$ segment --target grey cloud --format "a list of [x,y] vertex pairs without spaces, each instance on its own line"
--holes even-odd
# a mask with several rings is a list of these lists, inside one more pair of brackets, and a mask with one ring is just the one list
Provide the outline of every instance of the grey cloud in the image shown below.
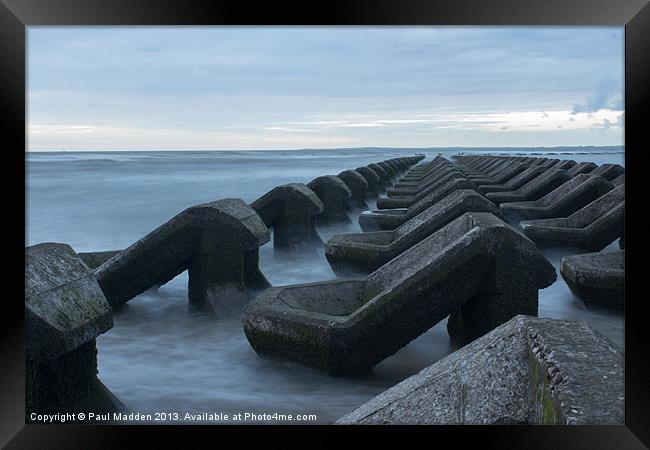
[[614,126],[608,119],[604,119],[603,122],[604,123],[595,123],[592,125],[592,129],[598,129],[607,130]]
[[572,114],[585,113],[590,113],[598,111],[602,109],[607,108],[615,110],[619,110],[623,108],[622,95],[622,88],[621,84],[612,79],[602,79],[596,86],[595,93],[592,95],[587,97],[584,104],[577,104],[573,106]]

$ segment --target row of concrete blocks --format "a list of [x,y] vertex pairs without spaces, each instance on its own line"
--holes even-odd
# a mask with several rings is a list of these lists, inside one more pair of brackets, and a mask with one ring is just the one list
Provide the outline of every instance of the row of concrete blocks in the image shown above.
[[[425,157],[422,156],[413,156],[374,163],[351,170],[346,170],[336,175],[327,175],[316,178],[310,182],[306,186],[316,194],[323,206],[315,215],[315,224],[320,225],[328,225],[341,222],[350,222],[348,211],[367,209],[366,199],[377,197],[392,185],[393,179],[404,170]],[[272,198],[277,196],[272,191],[265,195]],[[264,197],[251,204],[255,208],[256,202],[260,202]]]
[[[104,386],[97,377],[96,337],[113,326],[112,308],[132,298],[150,287],[163,284],[185,270],[189,272],[188,296],[192,305],[221,312],[242,304],[254,292],[271,286],[258,268],[258,248],[269,240],[269,227],[274,227],[276,236],[299,234],[303,240],[314,239],[314,217],[324,210],[320,199],[304,185],[287,185],[276,188],[249,205],[238,199],[225,199],[187,209],[123,251],[115,251],[78,254],[67,244],[45,243],[26,248],[25,284],[27,380],[26,420],[31,412],[41,413],[92,410],[98,412],[123,411],[127,409]],[[424,157],[414,156],[383,161],[376,164],[377,178],[370,183],[363,181],[370,173],[370,167],[343,172],[336,178],[339,191],[354,192],[359,184],[367,191],[369,186],[388,186],[394,177]]]
[[[570,246],[598,252],[618,237],[620,249],[624,248],[623,233],[624,221],[625,187],[624,168],[615,164],[605,164],[599,167],[590,162],[577,164],[573,163],[569,171],[574,177],[538,200],[501,204],[501,211],[511,219],[532,219],[520,223],[525,234],[541,246]],[[622,310],[624,301],[624,251],[569,256],[562,259],[561,274],[574,294],[587,304]],[[506,171],[521,162],[521,157],[517,162],[511,158],[475,157],[470,159],[475,168],[483,165],[484,169],[494,175],[499,173],[499,168]]]
[[[326,245],[326,253],[332,264],[339,266],[339,262],[355,265],[352,254],[357,253],[359,264],[372,266],[374,258],[368,260],[366,255],[356,252],[366,250],[371,254],[386,252],[383,260],[403,248],[409,233],[415,231],[424,232],[431,216],[438,217],[456,202],[472,202],[474,208],[481,208],[510,219],[515,212],[524,217],[556,217],[557,219],[539,220],[522,222],[526,235],[541,246],[568,245],[581,247],[590,250],[599,250],[622,234],[624,207],[624,185],[616,187],[603,178],[579,175],[562,184],[539,199],[525,202],[501,204],[499,208],[491,201],[480,193],[472,182],[463,178],[441,178],[439,188],[429,193],[416,203],[405,209],[383,210],[363,214],[359,219],[363,230],[379,230],[373,233],[335,236]],[[540,176],[538,186],[553,187],[551,177]],[[552,226],[552,233],[546,232]]]
[[[274,249],[287,251],[314,247],[323,244],[316,230],[316,220],[326,211],[328,224],[336,217],[347,217],[346,210],[359,207],[366,197],[373,194],[361,173],[367,172],[359,168],[360,172],[347,170],[337,176],[319,177],[307,185],[297,183],[278,186],[248,205],[240,199],[224,199],[187,209],[123,251],[115,252],[95,270],[95,274],[110,304],[114,306],[125,302],[153,286],[164,284],[185,270],[189,272],[188,297],[192,308],[223,314],[240,309],[254,293],[269,287],[269,283],[259,269],[259,247],[270,240],[270,229],[273,229]],[[376,165],[386,170],[377,178],[385,183],[421,159],[421,155],[382,161]],[[88,255],[95,263],[96,255]]]
[[[380,341],[377,336],[365,331],[359,321],[350,326],[346,323],[352,316],[363,316],[362,310],[372,304],[390,300],[371,301],[379,288],[371,288],[372,295],[367,293],[363,284],[337,282],[285,287],[267,291],[244,310],[244,324],[251,344],[259,353],[292,360],[332,373],[363,371],[360,358],[350,351],[350,342],[356,342],[363,350],[358,350],[371,360],[366,370],[449,314],[448,330],[453,340],[466,343],[502,322],[504,317],[484,328],[471,323],[469,313],[449,305],[442,306],[443,317],[435,316],[430,323],[425,320],[426,314],[418,313],[426,325],[418,329],[413,318],[409,314],[406,320],[413,325],[403,340],[395,339],[386,354],[376,347],[381,356],[374,356],[364,346],[364,342],[350,330],[370,336],[373,341]],[[495,204],[476,191],[476,186],[452,164],[441,156],[429,163],[418,166],[401,179],[398,186],[417,181],[427,191],[407,209],[393,210],[388,215],[381,211],[360,216],[360,223],[365,230],[369,219],[393,229],[362,233],[335,235],[326,243],[326,255],[334,271],[340,276],[365,276],[365,283],[378,277],[393,282],[414,283],[425,298],[429,294],[423,287],[427,284],[415,278],[413,271],[419,268],[423,273],[436,268],[432,258],[440,257],[441,243],[461,236],[480,222],[464,222],[474,224],[468,229],[459,228],[463,216],[481,217],[484,222],[501,214]],[[560,169],[535,170],[535,188],[529,190],[544,193],[558,186],[560,181],[568,181]],[[319,340],[325,342],[324,346],[334,353],[334,361],[328,361],[323,348],[314,348],[313,343]],[[323,323],[306,320],[315,313],[345,317],[332,320],[329,316],[322,317]],[[372,310],[370,317],[384,317],[389,323],[395,317]],[[347,352],[338,351],[332,343],[340,339]],[[391,334],[395,334],[391,326],[403,327],[398,321],[386,324]],[[312,333],[312,327],[322,334],[318,340]],[[401,279],[404,269],[409,267],[408,277]],[[537,284],[533,283],[528,287],[537,294]],[[327,306],[330,298],[335,300],[331,311]],[[374,324],[374,332],[381,333],[383,328]],[[305,303],[304,298],[314,299],[318,292],[318,300]],[[503,305],[502,297],[493,304]],[[572,208],[578,208],[582,205],[573,203]],[[326,322],[340,327],[327,327]],[[392,293],[396,288],[392,285],[388,291]],[[343,337],[333,338],[339,332]],[[416,302],[417,296],[409,294]],[[428,281],[434,278],[428,273]],[[513,293],[516,287],[508,287]],[[533,314],[537,312],[536,301]],[[446,267],[455,267],[450,262]],[[460,271],[453,275],[462,276]]]
[[[538,290],[552,284],[556,278],[555,270],[533,243],[500,219],[495,205],[473,190],[464,189],[448,176],[442,176],[441,187],[430,194],[424,210],[395,230],[336,235],[326,244],[326,257],[337,274],[348,278],[268,289],[245,307],[242,316],[246,335],[253,348],[261,355],[290,361],[335,375],[364,373],[448,316],[448,331],[454,342],[464,345],[518,314],[537,315]],[[429,163],[416,166],[398,181],[428,178],[431,173],[441,174],[440,168],[454,167],[446,159],[439,157]]]
[[[255,299],[244,309],[243,320],[247,339],[260,355],[291,361],[335,375],[364,373],[449,315],[448,330],[453,341],[462,344],[475,341],[338,420],[338,424],[406,424],[623,423],[622,354],[585,324],[516,315],[537,316],[537,292],[555,281],[555,271],[533,243],[497,217],[499,209],[482,195],[471,189],[452,190],[444,198],[395,230],[337,235],[326,244],[326,254],[336,272],[344,275],[353,265],[356,272],[371,273],[365,277],[271,288]],[[422,176],[444,162],[439,160],[418,167],[406,177]],[[597,376],[596,384],[585,382]],[[574,345],[582,350],[577,356]]]
[[[367,209],[366,199],[377,196],[392,184],[392,180],[403,171],[423,158],[423,156],[410,156],[391,159],[344,171],[336,175],[327,175],[318,177],[306,184],[292,183],[275,187],[250,204],[250,208],[259,216],[266,227],[273,230],[273,245],[275,250],[292,251],[323,244],[316,230],[316,225],[329,225],[340,222],[350,222],[348,212],[359,209]],[[114,250],[82,254],[83,259],[95,269],[123,250]],[[182,212],[170,221],[174,221],[189,212],[192,208]],[[210,204],[192,207],[196,209]],[[241,212],[235,220],[241,218]]]
[[[478,189],[490,200],[500,205],[501,212],[509,219],[530,219],[520,223],[524,233],[540,246],[573,246],[597,252],[623,234],[625,198],[624,168],[616,164],[604,164],[599,167],[590,162],[581,163],[543,158],[484,157],[462,157],[459,165],[465,172],[475,174],[480,171],[483,175],[477,179],[475,175],[468,175],[472,181],[481,180]],[[512,178],[501,184],[486,184],[487,177],[499,178],[504,174]],[[529,164],[517,175],[513,176],[513,168],[522,169],[521,164]],[[539,166],[549,166],[540,171]]]
[[[537,314],[537,288],[550,284],[556,278],[552,267],[524,241],[512,240],[512,229],[490,214],[465,214],[439,234],[438,238],[448,238],[449,242],[431,238],[414,252],[391,263],[387,269],[377,271],[364,280],[351,280],[269,289],[244,311],[244,324],[247,336],[258,353],[277,356],[334,373],[364,372],[453,311],[457,311],[450,321],[450,334],[463,341],[471,341],[516,314]],[[250,327],[251,318],[269,318],[275,327],[268,336],[259,335],[260,327]],[[280,316],[293,315],[293,320],[283,321],[269,316],[270,309],[288,307],[278,312]],[[515,270],[503,270],[513,259],[521,262]],[[476,275],[476,285],[459,286]],[[443,273],[454,262],[460,266],[454,266],[453,275]],[[523,286],[510,286],[507,280],[520,280]],[[367,352],[378,342],[383,343],[373,352]],[[514,296],[523,304],[514,308]],[[489,274],[481,274],[480,269],[490,268]],[[448,253],[450,241],[455,251]],[[265,352],[264,345],[273,347]],[[432,301],[431,292],[437,293]],[[396,342],[389,342],[397,335]]]
[[[624,407],[623,356],[611,343],[582,323],[519,316],[380,395],[341,419],[336,423],[471,424],[545,423],[564,424],[622,424]],[[69,246],[62,244],[41,244],[27,249],[26,292],[31,304],[26,312],[28,358],[26,411],[53,412],[88,410],[99,412],[126,411],[124,407],[97,379],[95,336],[112,328],[111,310],[91,272]],[[48,332],[33,333],[40,329]]]
[[[605,339],[585,324],[520,316],[396,386],[339,420],[338,424],[495,424],[516,423],[601,424],[622,423],[624,407],[623,388],[623,355]],[[409,232],[421,232],[426,237],[427,222],[430,229],[436,230],[436,221],[443,222],[457,210],[470,209],[494,211],[496,207],[476,192],[468,189],[454,192],[422,213],[395,230],[335,236],[327,243],[331,261],[348,259],[333,250],[343,247],[357,269],[364,270],[368,260],[368,250],[389,259],[407,247]],[[597,254],[563,258],[561,269],[563,274],[573,268],[574,278],[581,280],[591,275],[590,283],[578,283],[582,287],[590,285],[603,297],[622,286],[620,274],[624,269],[624,261],[617,252],[606,256],[621,266],[618,271],[608,270],[609,280],[593,272],[602,271],[602,264],[594,263]],[[544,196],[540,206],[553,205],[552,199],[566,198],[585,177],[577,172],[578,181],[564,183],[553,196]],[[607,184],[602,191],[602,180],[596,180],[594,192],[573,197],[582,198],[581,205],[596,196],[611,189]],[[593,262],[591,266],[575,260],[583,256]],[[560,211],[568,206],[560,204],[550,211]],[[510,173],[522,172],[522,168],[511,169]],[[580,348],[582,353],[576,354],[575,348]],[[601,392],[609,393],[604,399]]]
[[[400,210],[380,210],[393,207],[407,208],[406,213],[425,204],[430,194],[438,191],[444,182],[451,179],[464,181],[468,186],[485,195],[487,199],[498,205],[506,218],[541,219],[558,219],[554,220],[538,220],[521,222],[525,233],[538,244],[544,246],[571,245],[590,250],[599,250],[622,234],[624,210],[624,169],[618,164],[605,164],[599,167],[591,163],[577,163],[570,161],[541,159],[545,164],[533,164],[539,161],[533,158],[474,157],[472,163],[480,162],[489,168],[477,175],[478,169],[469,170],[460,166],[464,172],[460,172],[457,166],[442,167],[428,176],[420,186],[410,188],[413,195],[404,196],[405,190],[397,191],[401,195],[378,202],[379,214],[401,214]],[[374,217],[371,212],[360,219],[366,222],[368,228],[384,217]],[[487,176],[491,176],[493,181],[507,181],[501,184],[489,184]],[[569,167],[568,171],[557,167]]]

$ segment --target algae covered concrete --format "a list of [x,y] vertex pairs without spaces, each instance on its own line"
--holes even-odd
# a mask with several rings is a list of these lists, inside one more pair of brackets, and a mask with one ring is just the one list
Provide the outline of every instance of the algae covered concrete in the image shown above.
[[324,205],[316,193],[302,183],[291,183],[275,187],[250,204],[251,209],[257,213],[267,227],[273,229],[273,243],[274,249],[289,251],[311,247],[323,244],[315,227],[316,217],[324,212]]
[[27,344],[27,359],[39,362],[51,361],[89,342],[113,327],[112,310],[93,274],[69,245],[57,243],[43,243],[26,248],[25,281],[26,330]]
[[25,414],[26,422],[32,422],[31,414],[66,413],[76,413],[81,411],[114,412],[125,410],[124,405],[107,390],[97,377],[97,352],[95,338],[113,327],[112,310],[92,272],[66,243],[43,243],[26,248],[25,285],[26,343],[26,381]]
[[212,311],[219,314],[238,308],[249,298],[250,293],[264,288],[270,285],[258,268],[258,248],[270,239],[269,231],[256,212],[241,199],[224,199],[188,208],[101,265],[94,273],[109,303],[114,306],[124,303],[153,286],[164,284],[185,270],[189,272],[188,300],[195,309]]
[[608,308],[623,310],[624,304],[625,276],[625,250],[594,253],[567,256],[562,258],[560,266],[560,273],[573,293],[584,301],[588,305],[596,305]]
[[379,395],[338,420],[337,424],[478,424],[484,425],[507,424],[624,425],[624,355],[613,343],[583,322],[517,316],[487,334]]
[[565,218],[542,219],[522,221],[520,224],[525,235],[534,241],[538,246],[559,246],[563,245],[574,246],[592,251],[600,251],[610,243],[622,236],[624,228],[625,206],[625,183],[614,188]]
[[399,227],[395,230],[358,233],[338,234],[331,237],[325,245],[325,254],[332,268],[337,274],[342,275],[353,273],[369,273],[378,268],[424,239],[456,218],[467,212],[490,212],[498,215],[497,207],[475,191],[462,189],[453,192],[449,195]]
[[329,225],[341,222],[348,223],[352,221],[347,214],[347,202],[352,194],[347,185],[339,178],[333,175],[324,175],[316,178],[308,183],[307,187],[316,193],[323,205],[323,211],[315,217],[317,225]]
[[[452,338],[463,343],[471,341],[518,314],[537,314],[537,290],[549,286],[556,278],[555,270],[530,240],[490,213],[466,213],[420,242],[364,278],[270,288],[249,303],[243,311],[242,319],[246,336],[257,353],[263,356],[288,360],[335,375],[364,373],[451,314],[461,310],[460,326],[455,329]],[[324,310],[324,305],[337,304],[337,309]]]
[[567,181],[538,200],[530,201],[502,203],[499,209],[506,215],[514,215],[526,219],[538,219],[566,217],[608,192],[614,187],[611,183],[601,176],[586,174],[580,174]]

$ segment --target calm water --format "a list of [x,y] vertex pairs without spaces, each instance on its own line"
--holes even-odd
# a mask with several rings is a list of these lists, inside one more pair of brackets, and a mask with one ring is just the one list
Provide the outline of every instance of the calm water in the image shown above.
[[[320,423],[331,422],[393,385],[443,357],[451,351],[444,321],[378,365],[370,376],[355,378],[332,378],[313,371],[259,358],[248,344],[238,318],[219,319],[187,310],[186,272],[156,291],[145,292],[115,312],[115,327],[98,339],[100,379],[134,412],[238,412],[316,414]],[[277,185],[292,182],[307,182],[319,175],[332,174],[391,157],[424,152],[429,159],[440,152],[447,156],[470,149],[394,150],[358,149],[353,150],[282,152],[178,152],[32,153],[27,156],[27,245],[43,242],[66,242],[79,252],[125,248],[188,206],[227,197],[238,197],[250,202]],[[545,251],[558,270],[558,282],[540,293],[539,316],[584,320],[623,348],[623,315],[587,307],[570,293],[559,274],[559,261],[562,256],[581,252],[575,249],[563,248]],[[270,242],[261,248],[261,269],[274,286],[336,278],[323,254],[298,255],[289,260],[274,256]],[[584,161],[624,163],[621,148],[583,155],[585,148],[546,150],[554,157]],[[360,231],[355,217],[350,225],[318,229],[324,241],[337,232]],[[526,153],[545,153],[539,149],[527,149]]]

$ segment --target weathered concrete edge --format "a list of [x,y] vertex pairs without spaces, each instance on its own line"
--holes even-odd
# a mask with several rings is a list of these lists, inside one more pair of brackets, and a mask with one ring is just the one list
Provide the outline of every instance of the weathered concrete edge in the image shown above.
[[[589,327],[586,323],[524,316],[517,316],[479,339],[428,367],[375,397],[365,404],[337,420],[335,424],[362,424],[367,419],[414,393],[442,374],[460,370],[464,360],[481,348],[514,333],[521,339],[525,340],[531,357],[531,363],[543,383],[540,395],[542,414],[538,423],[575,424],[624,424],[624,355],[609,339]],[[565,337],[543,329],[549,326],[564,326],[570,339],[578,339],[580,344],[573,353],[559,351],[553,346],[564,342]],[[601,377],[592,377],[594,382],[590,383],[576,367],[576,361],[585,356],[590,369]],[[600,361],[593,361],[585,351],[585,346],[589,347],[602,357]],[[610,389],[602,389],[603,378],[610,380]],[[403,423],[397,419],[394,423]]]

